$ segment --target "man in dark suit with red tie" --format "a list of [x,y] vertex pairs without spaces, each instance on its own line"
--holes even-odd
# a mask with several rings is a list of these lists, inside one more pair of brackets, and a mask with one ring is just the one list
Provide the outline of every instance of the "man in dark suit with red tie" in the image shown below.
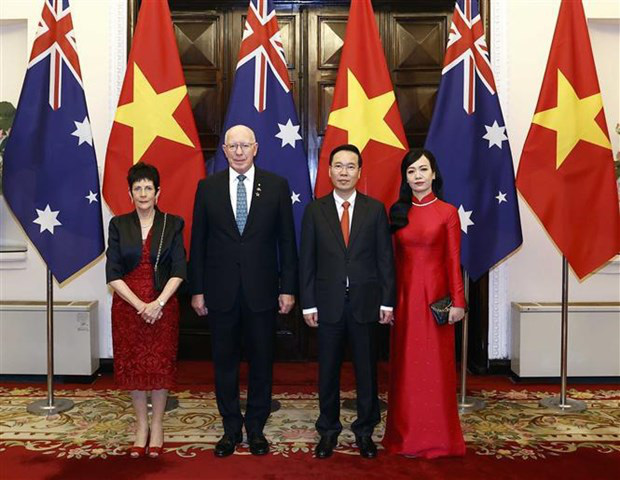
[[[200,182],[196,191],[190,252],[189,275],[193,309],[201,316],[208,315],[215,372],[216,398],[225,433],[215,447],[215,456],[222,457],[231,455],[242,439],[242,428],[245,424],[251,454],[258,455],[268,454],[269,445],[262,432],[270,413],[272,384],[272,368],[276,313],[287,313],[292,309],[298,280],[296,243],[289,186],[285,179],[255,167],[254,162],[258,147],[253,131],[246,126],[238,125],[227,130],[222,147],[229,162],[229,169],[217,173]],[[241,414],[239,396],[239,370],[242,338],[249,365],[248,395],[245,416]]]
[[321,438],[315,450],[316,458],[328,458],[332,453],[342,428],[339,418],[340,408],[340,371],[346,338],[351,345],[356,379],[357,401],[357,418],[351,427],[362,456],[366,458],[376,458],[377,450],[371,436],[380,419],[376,372],[376,347],[375,343],[377,323],[388,324],[392,322],[395,299],[395,286],[392,244],[387,217],[383,204],[356,191],[355,187],[361,175],[362,159],[359,150],[353,145],[341,145],[331,152],[329,164],[329,176],[334,187],[333,192],[316,200],[306,208],[302,225],[300,255],[301,303],[305,322],[311,327],[318,327],[320,416],[315,424]]

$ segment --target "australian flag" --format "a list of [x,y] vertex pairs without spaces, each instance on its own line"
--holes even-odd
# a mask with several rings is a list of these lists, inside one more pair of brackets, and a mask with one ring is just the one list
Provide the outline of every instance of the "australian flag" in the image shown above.
[[96,160],[68,0],[45,0],[14,121],[5,150],[3,172],[3,192],[8,204],[58,282],[62,282],[102,254],[104,247],[99,180]]
[[[286,178],[289,183],[298,242],[303,213],[306,206],[312,199],[307,159],[302,138],[300,134],[300,126],[294,104],[284,51],[274,8],[271,0],[251,0],[249,6],[231,96],[221,137],[223,143],[225,131],[239,123],[250,127],[255,133],[259,148],[256,160],[257,166]],[[219,171],[229,166],[221,148],[215,156],[214,170]]]
[[436,157],[444,183],[444,199],[458,209],[462,232],[461,255],[462,266],[475,281],[522,243],[522,237],[512,158],[486,45],[483,26],[476,0],[457,0],[446,50],[438,96],[425,146]]

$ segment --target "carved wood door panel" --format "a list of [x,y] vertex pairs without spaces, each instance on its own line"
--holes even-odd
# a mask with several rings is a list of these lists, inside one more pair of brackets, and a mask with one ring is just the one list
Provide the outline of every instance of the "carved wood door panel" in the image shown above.
[[[169,0],[183,68],[203,150],[208,163],[221,143],[219,138],[230,94],[248,3],[240,0]],[[389,1],[375,0],[373,6],[406,133],[410,146],[421,146],[428,129],[439,83],[453,0],[415,0]],[[326,127],[348,18],[349,1],[276,1],[277,16],[288,63],[289,73],[307,152],[312,181],[315,175],[320,147]],[[316,358],[316,333],[304,325],[300,312],[296,309],[293,313],[278,319],[276,360],[296,361]],[[184,358],[210,358],[210,345],[207,321],[196,317],[190,309],[188,294],[181,294],[183,306],[179,357]],[[384,328],[381,332],[381,354],[385,357],[388,346],[388,331]]]

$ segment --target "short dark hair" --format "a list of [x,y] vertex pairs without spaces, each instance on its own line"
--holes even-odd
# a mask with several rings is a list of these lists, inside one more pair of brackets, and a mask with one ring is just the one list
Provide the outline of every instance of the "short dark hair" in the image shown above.
[[359,150],[355,145],[349,144],[344,144],[334,148],[330,153],[329,164],[331,166],[333,158],[339,151],[348,151],[356,154],[358,158],[358,167],[361,168],[362,166],[362,158],[361,154]]
[[160,178],[159,173],[156,167],[150,164],[139,162],[134,165],[128,170],[127,181],[130,190],[132,188],[133,184],[142,180],[148,180],[152,181],[154,186],[157,191],[160,187]]

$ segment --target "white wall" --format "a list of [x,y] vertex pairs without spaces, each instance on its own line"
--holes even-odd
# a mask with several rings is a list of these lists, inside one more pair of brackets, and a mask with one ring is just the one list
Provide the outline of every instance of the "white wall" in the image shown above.
[[[19,98],[28,56],[27,50],[28,42],[28,19],[0,19],[0,101],[7,101],[16,106]],[[6,267],[13,266],[21,268],[25,254],[21,252],[26,246],[25,236],[11,216],[4,198],[0,196],[0,248],[13,250],[13,253],[2,254],[2,265]]]
[[[71,9],[91,125],[101,180],[106,146],[125,66],[126,0],[71,0]],[[1,0],[0,5],[0,23],[3,49],[0,53],[2,57],[2,69],[8,62],[15,71],[20,71],[18,82],[0,82],[0,99],[11,101],[16,105],[43,4],[43,0]],[[110,325],[110,295],[105,284],[104,261],[103,256],[88,269],[62,286],[55,284],[54,300],[99,300],[99,347],[100,357],[112,357]],[[2,255],[0,253],[0,300],[46,300],[46,268],[40,256],[29,241],[28,251],[21,269],[3,269]],[[13,219],[7,217],[6,210],[2,210],[2,228],[6,229]],[[27,26],[27,34],[14,33],[25,21]],[[104,221],[106,226],[110,216],[108,209],[103,205]],[[27,44],[19,45],[25,39]]]
[[[510,138],[515,170],[527,135],[538,98],[560,5],[560,0],[521,0],[517,1],[495,0],[492,4],[492,34],[491,49],[500,97]],[[509,317],[510,301],[561,301],[561,254],[525,202],[519,201],[524,241],[521,248],[491,274],[490,309],[490,331],[489,340],[490,358],[507,358],[510,344]],[[614,131],[620,113],[620,65],[618,48],[620,44],[620,3],[616,0],[585,0],[584,4],[610,136],[614,152],[618,152],[618,136]],[[580,283],[571,271],[569,275],[569,301],[620,301],[620,264],[617,260]],[[498,58],[495,48],[503,55]]]

